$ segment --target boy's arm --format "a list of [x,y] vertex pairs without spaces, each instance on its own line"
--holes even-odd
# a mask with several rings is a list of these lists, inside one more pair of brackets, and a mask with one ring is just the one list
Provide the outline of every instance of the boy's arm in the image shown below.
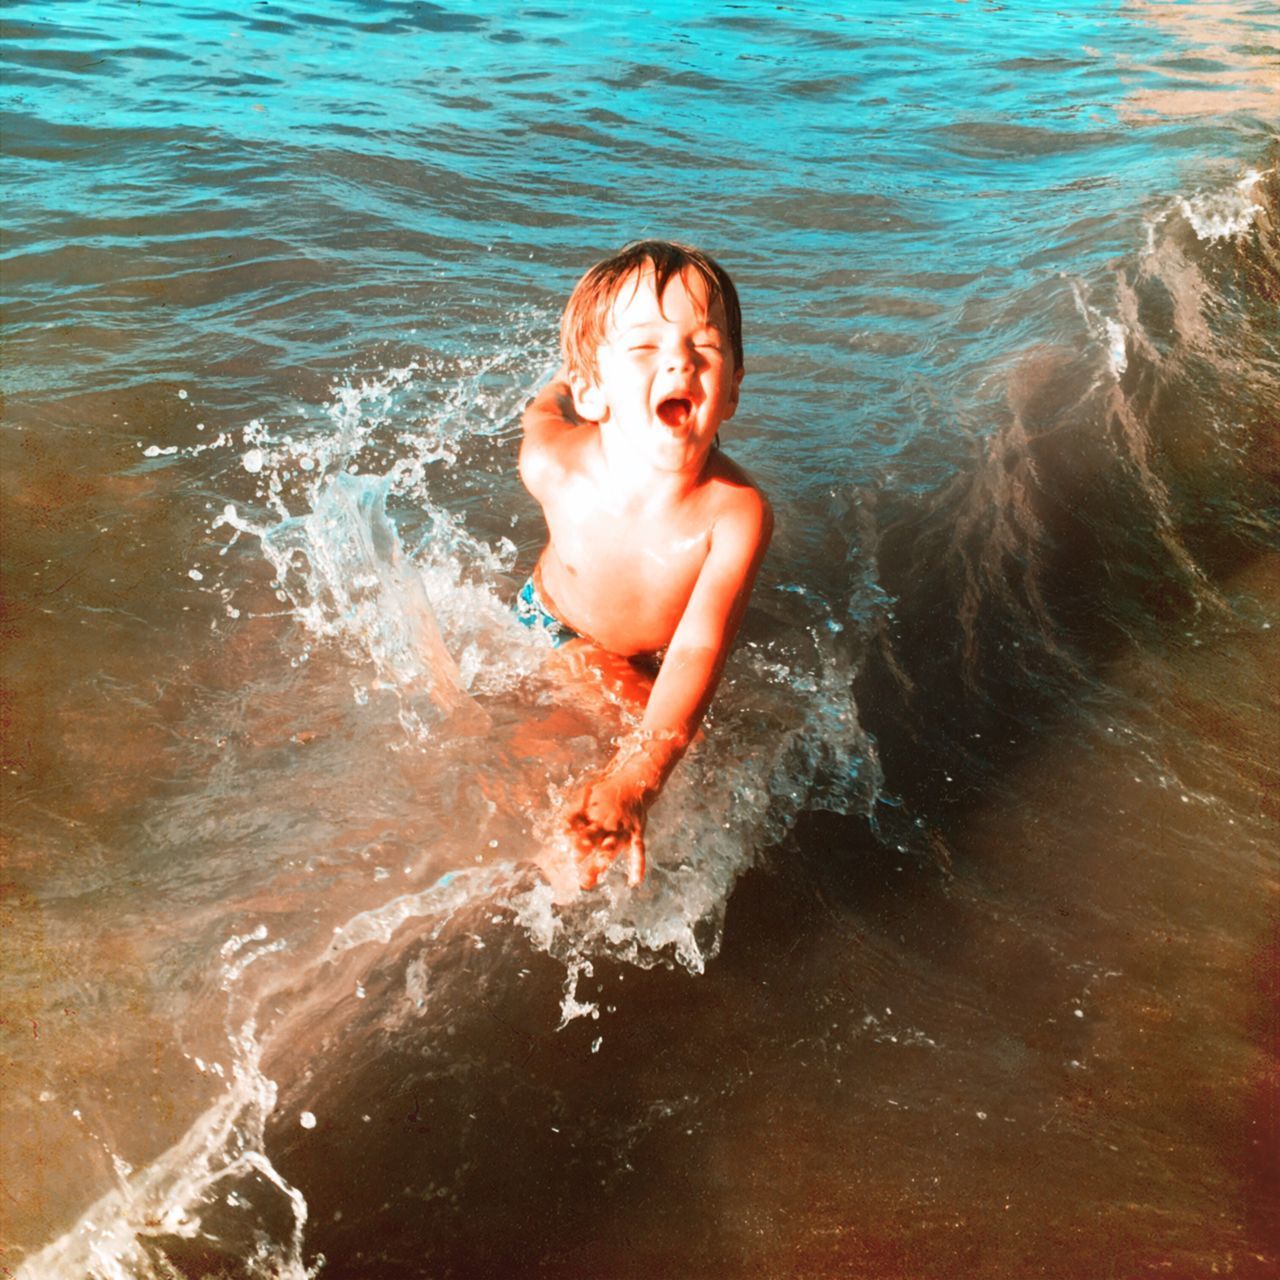
[[626,740],[597,782],[587,785],[569,822],[579,849],[580,879],[584,888],[591,888],[623,849],[629,845],[628,880],[637,885],[644,874],[644,815],[691,741],[711,701],[743,615],[772,533],[772,511],[760,491],[744,487],[716,523],[710,550],[651,691],[638,735]]
[[519,471],[523,482],[533,497],[540,497],[551,462],[566,432],[582,425],[584,421],[576,411],[567,373],[562,366],[545,386],[536,394],[523,413],[521,421],[523,435],[519,457]]

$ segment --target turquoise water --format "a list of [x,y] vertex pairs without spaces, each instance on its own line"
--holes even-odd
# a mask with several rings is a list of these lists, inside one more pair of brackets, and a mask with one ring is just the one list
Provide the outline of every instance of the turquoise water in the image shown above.
[[[1277,1267],[1274,967],[1277,551],[1275,433],[1280,424],[1279,21],[1263,2],[1093,5],[598,6],[591,11],[370,2],[326,5],[10,4],[3,19],[6,744],[4,1265],[22,1275],[1082,1277],[1272,1275]],[[708,729],[654,812],[647,888],[564,893],[553,831],[559,799],[621,728],[607,700],[569,693],[507,611],[544,532],[514,473],[520,406],[554,366],[558,309],[587,264],[637,236],[682,237],[717,255],[743,295],[748,376],[725,446],[772,496],[779,528]]]

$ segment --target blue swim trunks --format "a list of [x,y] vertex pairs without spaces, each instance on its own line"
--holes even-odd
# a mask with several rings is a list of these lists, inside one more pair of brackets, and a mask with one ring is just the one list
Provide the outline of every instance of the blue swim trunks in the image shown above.
[[555,617],[545,605],[537,589],[533,577],[530,577],[519,592],[515,606],[516,617],[526,628],[544,633],[556,649],[572,641],[581,637]]

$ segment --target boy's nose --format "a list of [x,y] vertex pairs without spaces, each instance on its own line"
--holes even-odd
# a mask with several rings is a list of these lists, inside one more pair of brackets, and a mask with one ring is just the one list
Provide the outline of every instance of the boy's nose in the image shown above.
[[683,343],[670,347],[666,356],[666,364],[669,371],[682,371],[693,367],[696,355],[695,350],[692,344]]

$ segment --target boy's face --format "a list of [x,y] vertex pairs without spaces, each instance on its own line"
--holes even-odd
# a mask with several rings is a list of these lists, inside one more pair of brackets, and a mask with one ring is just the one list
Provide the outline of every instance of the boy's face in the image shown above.
[[734,415],[743,371],[735,367],[722,304],[718,301],[708,310],[706,289],[700,277],[692,273],[671,278],[661,299],[656,294],[652,270],[625,282],[613,306],[606,337],[597,353],[596,381],[574,385],[580,413],[625,433],[630,446],[641,449],[650,463],[665,471],[700,467],[722,422]]

